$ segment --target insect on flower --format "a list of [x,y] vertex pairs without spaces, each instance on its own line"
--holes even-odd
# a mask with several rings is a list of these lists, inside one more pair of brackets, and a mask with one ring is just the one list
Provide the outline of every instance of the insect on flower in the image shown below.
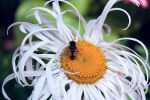
[[70,56],[70,57],[73,61],[75,58],[76,46],[76,42],[74,41],[70,41],[69,45],[70,43],[70,46],[69,47],[71,55]]

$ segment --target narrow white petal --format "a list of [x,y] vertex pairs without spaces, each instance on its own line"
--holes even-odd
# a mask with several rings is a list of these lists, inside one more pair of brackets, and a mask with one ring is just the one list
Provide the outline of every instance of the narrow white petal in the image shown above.
[[112,42],[116,42],[122,40],[131,40],[136,42],[140,44],[143,48],[146,54],[146,62],[147,62],[149,58],[148,53],[148,51],[145,45],[140,41],[134,38],[122,38],[118,39]]
[[22,23],[19,27],[20,31],[24,33],[28,33],[27,32],[25,29],[24,25]]
[[129,21],[127,27],[122,30],[127,30],[129,27],[131,23],[131,18],[128,12],[123,9],[119,8],[111,8],[110,12],[111,11],[115,11],[118,10],[124,12],[127,16]]
[[6,93],[4,87],[6,83],[15,78],[15,74],[11,74],[7,76],[4,81],[2,85],[2,93],[5,98],[9,100],[11,100]]
[[36,83],[36,85],[34,87],[34,91],[32,97],[33,100],[38,100],[39,96],[44,84],[46,79],[45,74],[41,76]]
[[37,9],[34,13],[34,15],[37,20],[39,24],[43,24],[42,23],[41,19],[39,15],[39,11]]
[[44,41],[40,42],[33,46],[24,54],[20,60],[18,67],[22,77],[23,82],[27,84],[27,82],[25,80],[24,76],[23,72],[24,74],[24,69],[26,61],[35,50],[43,45],[47,43],[47,41]]

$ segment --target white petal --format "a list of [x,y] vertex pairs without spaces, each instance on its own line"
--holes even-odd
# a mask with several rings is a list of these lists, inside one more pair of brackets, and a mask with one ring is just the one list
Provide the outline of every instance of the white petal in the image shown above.
[[19,27],[20,31],[24,33],[28,33],[27,32],[25,29],[23,24],[22,23]]
[[6,83],[15,78],[15,74],[11,74],[7,76],[4,81],[2,85],[2,93],[5,98],[9,100],[11,100],[7,95],[5,91],[4,86]]
[[40,93],[44,85],[46,79],[45,74],[41,76],[38,80],[35,86],[34,85],[34,90],[32,98],[34,100],[38,100]]

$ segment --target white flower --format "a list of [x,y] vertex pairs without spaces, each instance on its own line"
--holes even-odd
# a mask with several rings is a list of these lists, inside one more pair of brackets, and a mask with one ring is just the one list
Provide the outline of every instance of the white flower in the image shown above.
[[[110,29],[108,25],[104,24],[104,22],[109,12],[116,10],[122,11],[127,14],[129,19],[129,23],[126,29],[130,26],[131,19],[128,13],[124,10],[120,8],[111,8],[119,0],[109,0],[104,9],[102,13],[97,19],[91,20],[87,23],[74,6],[68,2],[64,0],[54,0],[46,2],[45,7],[48,3],[52,3],[53,10],[48,9],[44,7],[36,7],[31,10],[35,10],[34,15],[38,22],[38,24],[33,24],[26,22],[17,22],[11,25],[8,29],[15,25],[20,25],[20,30],[27,35],[23,40],[21,45],[14,53],[12,60],[12,64],[14,73],[9,75],[4,81],[2,86],[2,90],[3,94],[6,99],[10,99],[5,92],[4,87],[5,84],[12,79],[16,78],[17,82],[23,86],[33,86],[34,88],[31,95],[29,96],[28,100],[45,100],[48,98],[51,100],[128,100],[129,97],[133,100],[146,100],[145,94],[148,88],[148,71],[150,68],[147,63],[148,59],[148,52],[144,44],[138,40],[133,38],[121,38],[117,40],[111,42],[107,42],[103,40],[103,28],[106,28],[110,33]],[[115,43],[121,40],[131,40],[137,42],[144,48],[146,55],[146,59],[144,59],[138,55],[135,51],[126,46]],[[75,15],[79,18],[79,27],[77,31],[72,25],[64,24],[62,16],[67,12],[69,12]],[[66,3],[74,8],[74,10],[70,10],[62,11],[60,9],[59,2]],[[56,19],[56,21],[49,21],[40,11],[40,10],[44,11],[48,13]],[[80,21],[84,25],[85,31],[83,38],[80,34]],[[69,44],[71,40],[74,44]],[[133,1],[138,4],[137,0]]]

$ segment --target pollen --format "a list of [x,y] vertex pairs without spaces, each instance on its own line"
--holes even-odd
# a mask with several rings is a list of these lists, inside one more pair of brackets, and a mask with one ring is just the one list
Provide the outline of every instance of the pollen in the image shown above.
[[101,50],[96,46],[88,42],[84,41],[80,41],[76,42],[76,50],[74,54],[75,58],[73,59],[70,58],[71,53],[69,49],[69,46],[65,48],[64,52],[61,55],[61,67],[65,70],[69,72],[75,73],[78,72],[80,73],[74,74],[70,74],[66,73],[66,75],[69,79],[73,80],[77,83],[82,84],[91,84],[96,82],[101,78],[102,78],[105,73],[106,69],[106,62],[105,57]]

